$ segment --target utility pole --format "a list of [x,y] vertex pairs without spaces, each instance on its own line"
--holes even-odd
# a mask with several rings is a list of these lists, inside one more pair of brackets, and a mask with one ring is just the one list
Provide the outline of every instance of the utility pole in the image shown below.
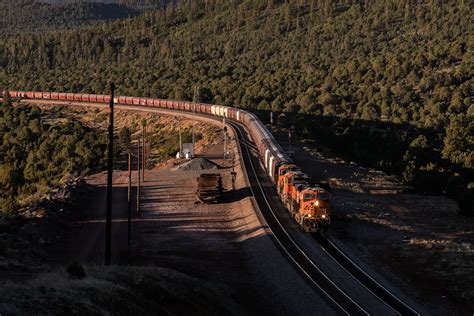
[[108,163],[107,186],[106,215],[106,220],[105,257],[105,264],[106,266],[110,265],[111,257],[111,236],[112,214],[112,205],[113,165],[113,158],[114,118],[114,95],[115,87],[114,82],[110,84],[111,97],[109,107],[110,107],[109,120],[108,137],[109,135],[108,152]]
[[146,121],[144,118],[142,121],[142,177],[143,183],[145,180],[145,150],[146,144],[145,137],[146,125]]
[[224,126],[223,130],[224,136],[224,160],[226,159],[227,147],[227,126]]
[[137,191],[136,210],[137,214],[140,210],[140,184],[141,186],[140,179],[140,163],[141,157],[140,153],[141,149],[140,144],[140,138],[138,139],[137,148]]
[[130,256],[131,240],[131,222],[132,218],[131,191],[131,179],[132,175],[131,168],[131,152],[128,152],[128,200],[127,198],[128,206],[128,252]]
[[197,99],[197,95],[199,88],[200,87],[195,87],[194,91],[193,102],[193,117],[192,134],[192,145],[193,147],[192,151],[192,155],[194,156],[195,146],[195,112]]
[[180,147],[179,152],[179,156],[181,159],[182,151],[182,142],[181,127],[181,122],[178,118],[179,128],[179,145],[180,145],[179,149]]

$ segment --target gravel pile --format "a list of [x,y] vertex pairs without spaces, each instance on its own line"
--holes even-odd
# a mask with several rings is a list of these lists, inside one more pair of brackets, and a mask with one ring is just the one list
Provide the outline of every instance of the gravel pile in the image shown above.
[[219,169],[219,166],[213,162],[208,160],[209,159],[201,158],[196,158],[189,161],[174,168],[172,169],[175,171],[195,171],[210,170],[214,170]]

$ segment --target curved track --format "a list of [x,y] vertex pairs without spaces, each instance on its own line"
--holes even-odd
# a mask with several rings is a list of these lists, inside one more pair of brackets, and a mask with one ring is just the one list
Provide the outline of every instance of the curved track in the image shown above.
[[[293,238],[278,218],[275,213],[271,204],[268,200],[259,178],[256,168],[257,160],[250,154],[254,147],[250,145],[252,142],[245,133],[244,127],[237,123],[233,122],[227,122],[233,127],[240,139],[239,142],[242,148],[243,158],[251,186],[252,191],[260,211],[267,224],[271,229],[275,237],[277,243],[289,258],[306,278],[320,291],[326,296],[330,303],[346,314],[355,315],[359,314],[366,315],[370,314],[366,309],[352,299],[344,290],[331,280],[304,251]],[[421,315],[397,297],[363,270],[341,250],[326,236],[322,234],[314,236],[323,249],[332,259],[365,288],[392,311],[399,315]]]
[[[315,262],[298,243],[290,232],[276,215],[274,201],[268,198],[269,190],[262,181],[262,173],[257,172],[260,162],[258,156],[258,150],[253,141],[248,135],[244,126],[236,122],[229,120],[225,122],[233,128],[238,138],[244,164],[248,177],[251,190],[264,221],[271,230],[276,243],[291,262],[317,291],[319,291],[326,300],[335,310],[347,315],[369,315],[368,310],[346,293],[348,289],[343,288],[332,280],[330,276],[319,268]],[[346,255],[326,236],[322,235],[314,237],[330,257],[348,273],[379,300],[388,307],[390,311],[400,315],[420,315],[418,313],[376,281]],[[142,106],[120,105],[116,107],[128,110],[151,111],[156,110]],[[161,112],[192,115],[182,111],[163,109],[156,109]],[[198,114],[191,114],[197,116],[215,118],[208,115]],[[103,103],[96,106],[104,107]],[[90,102],[85,106],[91,106]],[[81,105],[75,102],[76,105]]]
[[241,140],[239,143],[244,145],[242,149],[243,159],[250,183],[250,187],[259,209],[268,225],[272,231],[276,242],[292,262],[315,288],[321,292],[326,298],[329,303],[341,312],[347,315],[370,315],[367,311],[353,300],[322,271],[318,267],[294,240],[276,216],[266,196],[259,179],[255,166],[254,159],[247,144],[251,142],[245,132],[243,127],[236,123],[232,122],[228,122],[234,129]]

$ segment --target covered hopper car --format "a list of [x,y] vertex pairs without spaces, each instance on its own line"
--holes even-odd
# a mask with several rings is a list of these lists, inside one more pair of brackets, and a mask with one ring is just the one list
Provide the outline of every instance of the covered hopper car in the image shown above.
[[[267,173],[274,185],[283,203],[302,229],[309,232],[315,232],[324,230],[330,225],[330,195],[326,190],[312,183],[307,175],[302,172],[299,167],[294,164],[291,159],[275,140],[273,136],[255,114],[237,108],[219,105],[167,100],[121,96],[117,96],[113,99],[117,104],[178,110],[192,112],[231,119],[244,125],[258,149],[259,156]],[[57,100],[71,102],[110,103],[110,96],[104,95],[22,91],[9,91],[9,95],[15,99]]]

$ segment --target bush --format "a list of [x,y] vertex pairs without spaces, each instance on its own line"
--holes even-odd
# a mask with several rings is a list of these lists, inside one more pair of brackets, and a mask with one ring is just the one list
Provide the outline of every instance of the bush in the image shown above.
[[470,188],[471,189],[466,189],[462,191],[461,192],[458,196],[457,201],[458,199],[458,204],[460,211],[458,212],[462,215],[472,217],[474,216],[474,189]]
[[0,256],[5,256],[7,249],[7,243],[4,241],[0,240]]
[[19,204],[17,202],[15,197],[13,196],[8,196],[8,197],[1,199],[0,200],[0,204],[2,212],[5,216],[9,217],[13,217],[16,215],[19,208]]
[[67,271],[70,279],[76,279],[80,280],[85,278],[86,277],[86,273],[85,270],[82,265],[76,262],[74,262],[67,267]]

